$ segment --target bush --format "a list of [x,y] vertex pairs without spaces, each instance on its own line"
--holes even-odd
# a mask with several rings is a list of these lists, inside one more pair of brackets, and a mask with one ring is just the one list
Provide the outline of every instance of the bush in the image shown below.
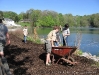
[[83,51],[82,53],[82,50],[76,50],[75,54],[78,55],[82,55]]

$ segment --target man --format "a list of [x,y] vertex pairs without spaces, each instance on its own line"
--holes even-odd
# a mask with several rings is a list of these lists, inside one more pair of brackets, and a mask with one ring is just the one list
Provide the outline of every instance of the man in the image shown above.
[[8,32],[8,28],[2,23],[2,19],[0,19],[0,56],[3,57],[4,56],[4,52],[3,51],[6,43],[9,44],[10,44],[10,41]]
[[51,63],[50,55],[51,53],[52,47],[54,47],[54,41],[58,40],[56,38],[56,34],[59,30],[59,28],[58,27],[54,27],[54,30],[50,31],[51,32],[47,35],[46,44],[46,53],[47,51],[46,60],[46,66],[49,66]]
[[63,40],[63,46],[68,46],[68,37],[70,34],[69,24],[67,24],[69,23],[65,24],[62,32]]
[[24,43],[28,43],[26,41],[28,33],[27,27],[26,24],[23,30],[24,39]]

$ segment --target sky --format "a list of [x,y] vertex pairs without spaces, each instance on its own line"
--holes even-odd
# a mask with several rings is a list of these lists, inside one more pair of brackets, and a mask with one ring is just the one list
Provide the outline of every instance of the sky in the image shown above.
[[85,15],[89,15],[99,13],[99,0],[0,0],[0,10],[3,11],[12,11],[17,13],[18,14],[22,13],[20,12],[25,12],[30,9],[38,10],[36,9],[44,11],[45,10],[56,11],[54,12],[65,14],[71,14],[75,16],[78,15],[82,16]]

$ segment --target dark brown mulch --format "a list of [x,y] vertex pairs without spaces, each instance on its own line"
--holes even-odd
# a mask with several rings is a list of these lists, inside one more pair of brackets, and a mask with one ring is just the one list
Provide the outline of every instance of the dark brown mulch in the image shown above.
[[5,57],[6,57],[11,71],[13,75],[99,75],[99,68],[97,66],[93,66],[91,65],[95,63],[91,60],[84,57],[82,57],[74,55],[73,58],[78,62],[80,63],[74,66],[70,66],[65,64],[59,64],[61,63],[50,65],[52,66],[45,66],[45,62],[46,54],[43,48],[44,45],[42,44],[36,44],[29,41],[26,44],[22,41],[23,40],[13,35],[10,35],[11,42],[10,46],[7,46],[5,50]]

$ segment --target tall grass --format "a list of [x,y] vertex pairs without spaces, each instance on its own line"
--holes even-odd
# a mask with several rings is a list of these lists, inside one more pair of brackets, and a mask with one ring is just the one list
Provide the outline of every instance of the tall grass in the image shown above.
[[28,40],[38,44],[41,44],[42,43],[40,39],[39,38],[35,39],[33,38],[35,37],[28,36],[27,39]]
[[80,55],[83,53],[81,49],[80,51],[81,39],[82,41],[82,35],[81,31],[77,31],[76,39],[75,44],[76,48],[77,46],[77,51],[76,49],[75,54]]

